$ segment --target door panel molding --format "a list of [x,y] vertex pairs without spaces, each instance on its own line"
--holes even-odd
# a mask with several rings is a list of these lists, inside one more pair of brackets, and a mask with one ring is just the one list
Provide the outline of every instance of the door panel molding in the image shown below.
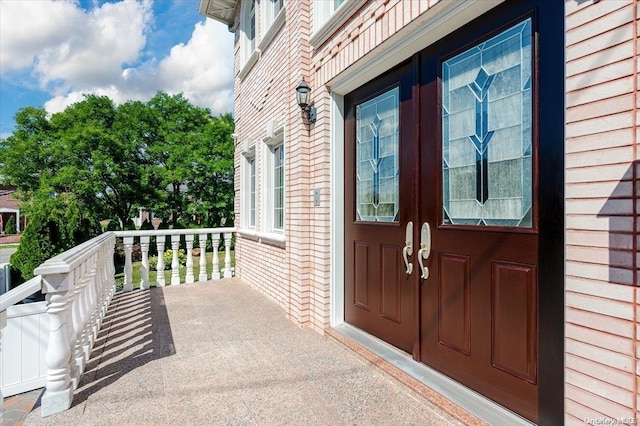
[[438,342],[466,356],[471,355],[471,338],[470,334],[471,324],[471,311],[470,262],[469,256],[445,253],[439,253],[438,258],[439,279],[438,286]]
[[492,261],[492,319],[491,323],[492,331],[492,339],[491,362],[493,366],[533,384],[537,383],[537,295],[538,291],[537,278],[537,269],[534,265],[530,265],[507,262]]

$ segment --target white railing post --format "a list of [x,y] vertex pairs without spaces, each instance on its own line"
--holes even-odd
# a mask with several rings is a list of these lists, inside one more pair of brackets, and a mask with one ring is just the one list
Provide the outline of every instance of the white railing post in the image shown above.
[[195,281],[193,266],[193,249],[194,235],[192,234],[185,235],[185,240],[187,252],[186,269],[185,283],[194,283]]
[[200,267],[199,274],[199,281],[207,281],[206,260],[206,249],[207,233],[202,233],[198,235],[199,241],[200,252],[199,267]]
[[230,252],[232,235],[231,233],[224,233],[225,254],[224,273],[224,278],[230,278],[232,277]]
[[212,246],[213,250],[212,261],[212,273],[211,280],[219,280],[220,278],[219,259],[218,255],[219,237],[220,233],[212,233]]
[[[7,320],[7,310],[6,309],[0,311],[0,356],[2,353],[2,341],[3,331],[6,326]],[[1,389],[1,385],[0,388],[0,418],[4,417],[2,415],[4,411],[3,404],[3,397]]]
[[123,240],[124,249],[125,257],[125,279],[123,289],[125,291],[133,291],[133,285],[132,270],[133,272],[132,263],[132,252],[134,237],[124,237]]
[[165,277],[164,270],[165,266],[164,261],[165,237],[165,235],[158,235],[156,237],[157,253],[156,282],[158,287],[162,287],[165,286]]
[[[67,332],[66,322],[68,318],[68,291],[64,290],[47,293],[47,311],[50,321],[50,327],[49,342],[46,355],[46,361],[48,369],[46,390],[41,401],[43,417],[63,411],[70,407],[73,397],[73,391],[70,381],[70,364],[71,354]],[[48,277],[42,277],[46,281]]]
[[140,236],[140,244],[142,256],[141,263],[141,276],[140,289],[150,289],[149,278],[149,262],[148,257],[150,236]]
[[179,260],[178,255],[180,240],[180,235],[171,235],[172,257],[172,261],[171,268],[172,266],[171,283],[173,285],[180,285],[179,268]]

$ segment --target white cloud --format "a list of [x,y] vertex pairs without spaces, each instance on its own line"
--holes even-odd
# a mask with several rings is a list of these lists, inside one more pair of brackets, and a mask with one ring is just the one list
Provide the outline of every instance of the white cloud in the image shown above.
[[53,96],[44,107],[51,113],[59,112],[69,105],[82,99],[84,94],[108,95],[118,104],[130,99],[147,100],[159,90],[172,94],[182,92],[194,104],[210,108],[215,114],[231,111],[233,107],[233,36],[224,25],[210,20],[195,24],[190,40],[173,47],[165,58],[153,58],[141,63],[148,34],[154,22],[151,0],[126,0],[116,3],[106,3],[89,11],[82,10],[74,1],[23,1],[1,0],[0,5],[0,72],[4,79],[9,73],[30,72],[40,88]]

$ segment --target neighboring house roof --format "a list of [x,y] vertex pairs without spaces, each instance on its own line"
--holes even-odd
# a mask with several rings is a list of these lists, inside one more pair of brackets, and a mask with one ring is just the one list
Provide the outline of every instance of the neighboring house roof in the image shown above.
[[13,195],[16,191],[16,187],[6,186],[0,185],[0,211],[19,211],[19,200],[15,199]]
[[199,13],[206,16],[226,24],[230,27],[232,27],[234,23],[235,11],[239,1],[237,0],[200,0],[199,7]]

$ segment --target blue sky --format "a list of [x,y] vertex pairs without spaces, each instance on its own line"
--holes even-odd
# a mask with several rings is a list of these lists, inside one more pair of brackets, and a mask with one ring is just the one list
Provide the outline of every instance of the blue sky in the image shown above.
[[81,100],[84,94],[108,95],[118,104],[131,99],[147,100],[160,89],[172,94],[182,92],[194,104],[210,108],[214,114],[233,111],[233,36],[224,24],[205,18],[197,12],[197,0],[80,0],[0,0],[0,137],[9,137],[14,127],[13,117],[20,108],[27,106],[45,107],[50,114],[60,111],[72,103]]

